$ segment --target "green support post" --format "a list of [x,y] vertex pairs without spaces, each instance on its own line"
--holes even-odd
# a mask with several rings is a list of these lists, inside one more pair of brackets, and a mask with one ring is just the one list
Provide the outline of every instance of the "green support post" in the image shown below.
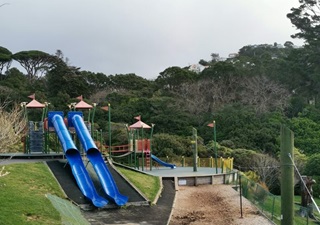
[[152,124],[151,132],[150,137],[150,147],[149,152],[150,150],[150,157],[149,155],[150,159],[150,171],[152,171],[152,161],[151,157],[152,151],[152,140],[153,132],[155,124]]
[[112,145],[111,144],[111,106],[109,102],[108,105],[108,127],[109,143],[109,159],[113,158],[112,157],[111,148]]
[[94,120],[96,109],[96,105],[98,104],[94,103],[93,102],[93,107],[94,105],[93,109],[91,123],[91,135],[93,138],[94,134],[94,132],[93,134],[94,130]]
[[[294,135],[292,131],[285,126],[281,125],[280,135],[281,141],[280,146],[281,154],[280,152],[281,174],[281,225],[294,225],[294,174],[293,155],[294,139]],[[293,159],[291,161],[290,155]]]
[[143,127],[141,127],[141,132],[142,136],[141,134],[142,138],[141,141],[142,139],[141,145],[142,143],[142,171],[144,171],[144,149],[145,151],[144,146],[144,138]]
[[133,137],[134,151],[134,159],[135,167],[137,167],[137,141],[136,143],[137,137],[136,130],[134,130],[133,133]]
[[87,121],[90,122],[91,113],[91,109],[89,109],[88,116],[88,117]]
[[194,127],[193,130],[193,142],[192,140],[193,148],[193,171],[196,172],[197,172],[197,131]]
[[216,125],[215,121],[213,121],[214,135],[214,142],[215,156],[216,174],[218,173],[217,158],[217,147],[216,132]]

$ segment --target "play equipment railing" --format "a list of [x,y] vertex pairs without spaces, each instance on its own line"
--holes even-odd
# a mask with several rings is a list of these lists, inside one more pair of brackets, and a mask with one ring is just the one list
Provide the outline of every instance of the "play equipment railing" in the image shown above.
[[[193,165],[193,157],[185,157],[181,156],[183,157],[176,157],[172,158],[168,157],[159,157],[159,159],[165,162],[169,163],[174,164],[178,167],[192,167]],[[222,158],[222,157],[217,159],[217,168],[221,169],[222,174],[223,173],[227,173],[233,170],[233,158]],[[215,160],[216,159],[212,157],[206,158],[201,158],[197,157],[197,163],[198,167],[207,167],[216,168]],[[139,163],[141,166],[141,160],[143,159],[139,158]]]
[[[224,172],[228,172],[233,170],[233,158],[222,158],[222,157],[217,159],[217,168],[220,168],[222,173]],[[185,167],[189,167],[193,166],[193,157],[186,157],[182,156],[178,162],[177,159],[163,158],[159,158],[167,162],[176,164],[178,166]],[[198,167],[208,167],[215,168],[216,166],[215,161],[215,157],[203,158],[198,157],[197,159],[197,163]]]
[[105,147],[103,151],[104,154],[109,154],[110,152],[110,149],[111,151],[112,154],[117,153],[125,153],[130,151],[130,145],[128,144],[126,145],[120,145],[116,146],[112,146],[111,145],[111,150],[110,147],[110,146],[105,145],[104,147]]

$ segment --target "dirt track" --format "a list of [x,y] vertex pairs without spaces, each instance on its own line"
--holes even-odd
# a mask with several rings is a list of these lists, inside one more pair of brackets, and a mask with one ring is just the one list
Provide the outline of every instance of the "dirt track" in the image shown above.
[[239,193],[233,189],[230,185],[201,185],[203,186],[194,187],[180,186],[177,192],[171,219],[169,225],[204,225],[208,224],[231,225],[272,225],[272,223],[262,216],[259,212],[249,201],[244,198],[242,199],[243,205],[243,216],[241,219],[240,208],[240,202]]

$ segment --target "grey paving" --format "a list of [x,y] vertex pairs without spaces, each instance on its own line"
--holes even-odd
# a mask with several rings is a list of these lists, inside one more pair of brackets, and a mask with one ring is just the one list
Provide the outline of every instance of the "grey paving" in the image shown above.
[[[159,168],[154,167],[151,171],[149,170],[145,170],[141,172],[155,176],[164,177],[185,177],[204,176],[208,176],[216,174],[216,168],[204,167],[198,167],[196,172],[195,173],[193,167],[178,167],[174,169],[173,169],[166,167],[157,167]],[[218,170],[218,174],[221,173],[221,169],[219,167]]]

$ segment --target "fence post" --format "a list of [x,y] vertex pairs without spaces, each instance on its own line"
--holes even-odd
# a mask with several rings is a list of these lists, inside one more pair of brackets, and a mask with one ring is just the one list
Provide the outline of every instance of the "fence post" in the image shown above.
[[281,139],[280,146],[281,178],[281,216],[282,220],[281,221],[281,225],[294,225],[294,204],[293,200],[294,196],[294,172],[293,159],[291,160],[290,156],[293,157],[294,136],[292,131],[283,125],[281,125],[280,136]]
[[221,161],[221,173],[224,173],[224,159],[222,157],[219,159],[221,159],[220,163]]
[[272,215],[271,219],[273,222],[274,217],[274,213],[275,201],[275,196],[273,196],[273,200],[272,209]]
[[241,179],[241,175],[239,172],[239,186],[240,190],[239,188],[240,198],[240,206],[241,218],[243,218],[242,203],[242,184]]

